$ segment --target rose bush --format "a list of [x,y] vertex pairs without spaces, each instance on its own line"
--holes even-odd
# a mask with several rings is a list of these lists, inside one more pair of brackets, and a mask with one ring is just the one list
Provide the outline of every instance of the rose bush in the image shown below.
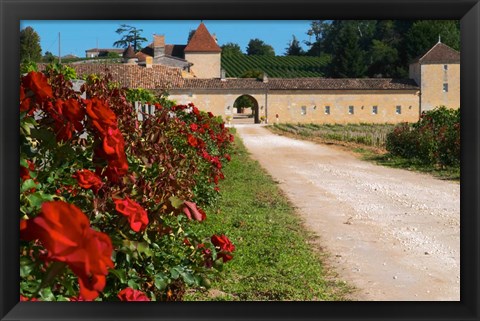
[[223,178],[222,167],[228,159],[232,138],[220,118],[200,111],[195,105],[178,106],[160,96],[156,102],[156,113],[139,122],[133,106],[126,97],[127,92],[111,81],[111,77],[88,76],[80,93],[73,91],[71,82],[57,69],[49,68],[44,72],[31,72],[21,77],[20,88],[20,214],[20,277],[21,300],[66,301],[99,300],[181,300],[186,287],[199,287],[209,282],[204,281],[218,275],[223,263],[231,259],[234,247],[225,235],[219,236],[223,243],[217,243],[217,236],[206,235],[198,225],[209,216],[200,207],[214,200],[218,192],[218,181]]

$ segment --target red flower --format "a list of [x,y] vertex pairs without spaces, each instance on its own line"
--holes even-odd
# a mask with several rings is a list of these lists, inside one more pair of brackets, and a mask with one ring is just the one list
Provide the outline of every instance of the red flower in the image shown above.
[[105,135],[108,128],[112,127],[116,128],[117,124],[116,116],[114,112],[110,109],[107,103],[95,97],[87,101],[86,111],[88,115],[92,120],[93,125],[102,135]]
[[146,295],[146,294],[138,290],[135,290],[129,287],[128,287],[119,292],[117,296],[122,301],[150,301],[150,300]]
[[185,201],[184,204],[183,211],[190,220],[193,218],[193,219],[198,221],[202,221],[206,219],[206,213],[201,209],[197,207],[195,203],[187,201]]
[[28,168],[24,167],[25,166],[20,166],[20,177],[22,180],[26,180],[31,178],[30,173],[30,171],[32,171],[35,169],[34,164],[34,163],[29,160],[27,160]]
[[30,302],[37,301],[41,301],[36,298],[30,298],[29,300],[29,298],[22,295],[20,295],[20,301],[32,301]]
[[113,250],[111,240],[106,234],[93,230],[90,226],[89,221],[85,214],[73,204],[69,204],[62,201],[43,202],[41,213],[33,219],[20,221],[20,238],[27,241],[39,239],[48,252],[48,259],[54,261],[65,262],[78,277],[80,288],[80,295],[86,300],[94,300],[105,287],[107,270],[114,267],[111,256]]
[[211,119],[212,118],[214,117],[213,113],[209,112],[208,111],[208,115]]
[[225,154],[224,157],[229,161],[231,161],[231,156],[229,154]]
[[106,131],[106,135],[104,136],[103,143],[103,150],[106,160],[113,159],[119,159],[123,155],[125,155],[124,148],[125,141],[121,132],[118,128],[109,127]]
[[200,113],[197,107],[193,106],[192,105],[192,110],[194,114],[198,116]]
[[232,254],[230,253],[235,251],[235,247],[228,238],[227,236],[223,235],[218,236],[214,234],[211,238],[211,242],[215,245],[216,248],[220,250],[220,252],[216,255],[221,258],[222,258],[224,263],[227,262],[233,258]]
[[113,200],[116,206],[116,210],[123,215],[128,217],[131,229],[136,232],[138,232],[145,229],[149,221],[147,213],[139,204],[132,200],[127,197],[126,199],[119,199]]
[[47,78],[44,74],[40,72],[36,72],[32,71],[27,74],[22,80],[22,83],[24,87],[32,90],[37,100],[42,101],[49,98],[53,97],[52,87],[48,83]]
[[190,129],[195,132],[196,131],[197,131],[199,127],[198,126],[197,124],[193,123],[191,124],[190,125]]
[[189,134],[187,139],[190,146],[195,147],[199,146],[198,145],[198,143],[197,138],[192,135]]
[[89,170],[85,169],[78,171],[73,175],[73,176],[81,187],[87,189],[92,189],[93,193],[97,193],[98,191],[103,185],[101,178],[94,173]]

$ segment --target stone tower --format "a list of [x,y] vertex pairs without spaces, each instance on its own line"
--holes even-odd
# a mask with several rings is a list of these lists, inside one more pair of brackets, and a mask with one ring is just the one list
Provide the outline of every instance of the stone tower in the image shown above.
[[420,111],[427,111],[435,108],[441,105],[451,108],[460,108],[460,53],[440,41],[422,56],[414,60],[409,66],[409,77],[415,80],[421,89],[420,106]]
[[209,32],[202,21],[197,29],[188,43],[184,50],[186,60],[193,64],[191,70],[197,78],[220,78],[221,74],[221,49],[218,45],[215,39]]

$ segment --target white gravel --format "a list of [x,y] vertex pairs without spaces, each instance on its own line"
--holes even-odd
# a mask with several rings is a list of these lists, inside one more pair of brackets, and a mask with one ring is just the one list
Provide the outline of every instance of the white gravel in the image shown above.
[[341,278],[358,288],[354,298],[360,300],[460,300],[460,293],[460,187],[458,183],[439,180],[427,175],[374,165],[357,159],[350,154],[336,148],[274,135],[262,126],[237,126],[237,131],[254,158],[279,182],[280,186],[295,205],[308,228],[317,233],[320,238],[320,246],[331,254],[329,263],[334,266]]

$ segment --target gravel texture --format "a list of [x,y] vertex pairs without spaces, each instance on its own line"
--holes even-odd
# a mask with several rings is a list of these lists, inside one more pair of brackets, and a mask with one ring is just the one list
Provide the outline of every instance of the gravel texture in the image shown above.
[[318,247],[330,254],[327,262],[337,272],[339,277],[357,288],[351,299],[365,301],[396,301],[429,300],[460,301],[460,187],[458,183],[439,180],[428,175],[380,166],[359,160],[349,153],[334,147],[278,136],[257,125],[236,125],[237,132],[252,155],[273,177],[297,209],[306,226],[319,236]]

